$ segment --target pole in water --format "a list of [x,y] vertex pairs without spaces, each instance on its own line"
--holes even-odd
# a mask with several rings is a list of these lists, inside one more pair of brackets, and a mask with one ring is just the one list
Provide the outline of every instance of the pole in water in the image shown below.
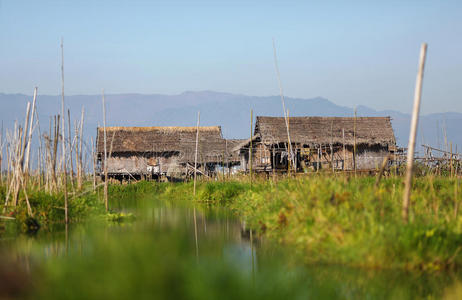
[[108,210],[108,180],[107,159],[107,141],[106,120],[106,114],[105,103],[104,88],[102,91],[102,96],[103,116],[103,125],[104,153],[104,196],[105,208],[107,212]]
[[252,138],[253,120],[253,111],[251,108],[250,113],[250,139],[249,156],[249,170],[250,182],[250,186],[252,186],[252,156],[253,152],[252,147],[253,146],[252,142]]
[[346,156],[345,141],[345,132],[343,127],[342,130],[342,136],[343,152],[343,170],[345,171]]
[[[197,167],[198,147],[199,140],[199,136],[200,116],[200,110],[198,113],[196,131],[196,137],[195,152],[194,173],[193,194],[195,197],[196,193],[196,185]],[[195,234],[195,247],[196,259],[198,263],[198,244],[197,225],[196,208],[194,204],[193,211],[194,226]]]
[[452,179],[453,175],[453,155],[452,146],[452,142],[450,142],[450,176]]
[[357,113],[357,109],[355,105],[354,112],[354,126],[353,133],[354,137],[353,154],[353,162],[354,174],[356,178],[356,129]]
[[[290,159],[291,155],[290,147],[291,143],[289,137],[288,138],[288,145],[287,150],[289,151],[288,156],[288,160],[287,158],[288,164],[288,175],[290,178],[290,173],[291,163]],[[290,126],[290,119],[289,110],[288,108],[286,113],[287,119],[287,129],[289,132]]]
[[[288,147],[289,154],[291,154],[292,153],[291,148],[291,143],[290,134],[289,130],[288,117],[286,112],[285,103],[283,92],[282,83],[280,78],[280,74],[278,66],[276,48],[275,44],[275,40],[273,37],[273,47],[274,59],[275,67],[277,75],[280,93],[284,116],[286,127],[289,144]],[[293,157],[289,157],[292,161],[293,165],[294,163],[294,159]]]
[[405,180],[405,185],[403,197],[402,215],[403,221],[407,223],[409,220],[409,211],[411,190],[412,186],[413,166],[414,160],[415,142],[419,115],[424,72],[425,62],[426,58],[427,44],[423,43],[421,47],[419,67],[416,82],[413,112],[412,116],[410,134],[408,147],[407,160],[407,166]]
[[195,151],[195,155],[194,170],[194,174],[193,193],[194,197],[196,194],[196,186],[197,168],[198,149],[199,138],[199,134],[200,118],[200,112],[199,110],[198,114],[196,130],[196,136]]
[[65,222],[67,225],[69,221],[68,218],[68,206],[67,183],[67,178],[66,161],[66,157],[65,134],[65,122],[64,113],[65,109],[64,94],[64,58],[63,41],[63,37],[61,40],[61,52],[62,56],[61,67],[61,72],[62,94],[62,128],[61,132],[62,136],[62,146],[63,172],[64,194]]

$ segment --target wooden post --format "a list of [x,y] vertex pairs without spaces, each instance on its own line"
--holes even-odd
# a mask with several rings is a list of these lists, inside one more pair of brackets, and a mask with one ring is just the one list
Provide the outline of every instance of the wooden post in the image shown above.
[[76,157],[77,161],[77,169],[78,183],[78,187],[79,191],[82,187],[83,175],[83,159],[82,161],[83,156],[82,152],[83,136],[84,118],[84,114],[85,112],[84,107],[82,107],[80,125],[79,132],[78,149],[76,145],[76,152],[78,152],[78,157]]
[[[225,181],[225,151],[224,149],[222,156],[222,181]],[[225,141],[225,150],[226,148],[226,139]]]
[[331,158],[331,163],[332,171],[334,174],[334,161],[333,144],[333,119],[331,122],[331,140],[330,144]]
[[342,136],[343,152],[343,170],[345,171],[346,156],[345,139],[345,132],[343,127],[342,130]]
[[426,43],[423,43],[421,47],[419,67],[416,82],[414,102],[413,112],[412,116],[410,134],[408,147],[407,162],[407,167],[405,179],[405,185],[403,197],[402,217],[404,222],[407,223],[409,220],[409,214],[410,198],[412,183],[413,167],[414,159],[415,141],[417,130],[421,98],[424,71],[426,55],[427,45]]
[[[225,139],[225,148],[224,157],[223,174],[223,179],[225,182],[226,173],[229,173],[229,157],[227,145],[227,139]],[[227,169],[225,172],[225,165]],[[225,160],[226,157],[226,162]]]
[[452,142],[450,142],[450,176],[452,179],[453,175],[453,155],[452,146]]
[[[292,155],[291,146],[290,132],[289,130],[288,117],[286,113],[285,102],[284,98],[282,85],[280,77],[280,74],[277,61],[277,56],[275,42],[274,37],[273,39],[273,49],[275,66],[277,75],[280,93],[281,100],[283,108],[283,110],[286,126],[288,139],[289,143],[288,148],[289,154]],[[293,162],[294,162],[294,158],[293,157],[289,157],[292,161]]]
[[321,161],[321,155],[320,150],[321,152],[320,148],[321,146],[320,144],[318,148],[318,152],[317,167],[316,172],[318,172],[320,167]]
[[62,138],[62,148],[63,170],[63,176],[64,192],[65,224],[69,224],[68,213],[68,206],[67,183],[67,179],[66,160],[66,156],[65,133],[65,117],[64,111],[65,113],[64,90],[64,58],[63,43],[63,39],[61,39],[61,51],[62,57],[61,66],[62,96],[62,119],[61,117],[62,122],[61,126],[62,126],[61,130]]
[[[198,150],[199,136],[200,116],[200,112],[199,110],[198,114],[196,130],[196,137],[195,152],[194,173],[193,194],[195,198],[196,195],[196,186],[197,166]],[[197,227],[196,208],[194,204],[193,209],[194,228],[195,232],[195,246],[196,260],[198,263],[198,242]]]
[[196,137],[195,150],[195,154],[194,171],[194,175],[193,192],[194,197],[196,194],[196,186],[197,168],[198,149],[199,138],[199,134],[200,118],[200,112],[199,110],[198,114],[196,130]]
[[[290,145],[291,147],[291,142],[289,136],[288,137],[286,150],[288,151],[288,155],[287,159],[288,163],[288,169],[287,169],[289,177],[290,177],[291,162],[290,160],[291,156]],[[290,128],[289,113],[289,109],[287,109],[286,114],[287,118],[287,122],[286,124],[288,131]]]
[[35,108],[35,115],[38,132],[39,141],[38,150],[39,154],[38,158],[38,165],[37,167],[39,172],[37,173],[39,174],[38,183],[39,189],[41,189],[42,185],[42,181],[43,164],[42,166],[43,160],[43,144],[42,139],[43,137],[41,132],[39,119],[38,116],[37,110]]
[[376,179],[375,186],[375,188],[377,188],[380,182],[381,178],[382,177],[387,165],[388,161],[390,158],[390,154],[388,154],[388,155],[384,157],[380,170]]
[[105,208],[107,212],[108,210],[108,178],[107,157],[107,141],[106,120],[106,112],[105,103],[104,88],[102,91],[103,121],[103,129],[104,149],[104,196]]
[[225,140],[225,144],[226,156],[226,160],[227,174],[228,180],[230,176],[231,171],[230,173],[230,171],[229,156],[229,154],[227,146],[227,140]]
[[272,152],[272,159],[273,165],[272,163],[272,168],[273,182],[275,179],[275,171],[276,167],[275,160],[276,149],[273,145]]
[[458,213],[459,204],[458,201],[458,192],[459,178],[456,174],[454,186],[454,219],[457,219]]
[[72,190],[75,194],[74,181],[74,177],[73,170],[74,172],[73,155],[73,146],[71,131],[71,124],[70,109],[67,110],[68,120],[68,136],[69,156],[70,168],[69,177],[70,181]]
[[460,161],[459,154],[458,155],[457,143],[456,146],[455,152],[456,158],[456,164],[455,173],[454,173],[457,178],[458,175],[458,169]]
[[1,123],[0,138],[0,186],[3,182],[2,164],[3,156],[3,146],[4,148],[3,139],[3,119]]
[[37,91],[37,87],[34,88],[34,93],[32,106],[31,119],[29,126],[27,145],[25,159],[25,167],[26,179],[28,174],[30,162],[29,163],[30,158],[30,154],[32,135],[33,130],[34,126],[33,121],[34,123],[34,118],[36,106]]
[[97,190],[96,189],[96,164],[97,160],[96,153],[96,144],[93,143],[93,139],[92,136],[90,140],[91,148],[92,165],[93,177],[93,191]]
[[252,141],[253,135],[252,128],[253,130],[253,111],[251,108],[250,113],[250,138],[249,157],[249,172],[250,186],[252,186],[252,157],[253,151],[252,147],[253,145]]
[[354,138],[353,151],[353,167],[355,176],[356,178],[356,129],[357,113],[357,109],[355,106],[354,111],[354,125],[353,134]]
[[[58,183],[57,179],[56,168],[58,149],[59,132],[60,128],[59,129],[60,120],[60,116],[59,114],[56,116],[54,116],[53,129],[53,148],[51,149],[51,145],[47,144],[47,147],[50,148],[49,150],[50,156],[50,161],[49,163],[51,167],[51,187],[56,193],[58,189]],[[51,125],[51,121],[50,124]],[[50,127],[51,130],[51,126]]]

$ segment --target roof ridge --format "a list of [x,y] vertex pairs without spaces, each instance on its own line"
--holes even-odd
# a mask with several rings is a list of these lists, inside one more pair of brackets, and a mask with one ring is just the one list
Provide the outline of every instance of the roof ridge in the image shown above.
[[[132,132],[141,131],[183,131],[192,132],[197,130],[196,126],[185,127],[177,126],[164,126],[142,127],[132,127],[126,126],[128,127],[120,126],[114,126],[110,127],[106,127],[106,131],[134,131]],[[219,126],[200,126],[198,131],[221,131],[221,127]],[[98,127],[97,130],[104,130],[104,127]]]

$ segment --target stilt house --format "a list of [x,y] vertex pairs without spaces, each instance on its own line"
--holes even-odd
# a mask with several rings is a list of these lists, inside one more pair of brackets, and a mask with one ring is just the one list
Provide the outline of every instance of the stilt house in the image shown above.
[[[396,150],[396,141],[389,117],[289,117],[287,125],[284,117],[271,117],[257,116],[255,125],[254,136],[238,145],[234,150],[239,151],[242,170],[247,171],[250,167],[251,160],[253,170],[257,172],[285,171],[289,169],[299,171],[315,170],[325,168],[330,168],[338,170],[365,170],[379,168],[384,158]],[[248,159],[251,151],[252,159]]]
[[[155,178],[163,176],[170,178],[183,178],[191,175],[194,170],[196,139],[196,127],[106,127],[106,141],[108,177],[116,178],[120,180],[125,179]],[[198,173],[204,175],[209,176],[214,173],[217,165],[228,167],[237,164],[239,159],[237,153],[233,155],[228,147],[228,142],[222,136],[221,127],[216,126],[212,127],[199,127],[199,139],[197,155]],[[104,129],[100,126],[97,130],[97,164],[99,172],[103,176],[104,166]],[[231,148],[236,142],[230,142]]]

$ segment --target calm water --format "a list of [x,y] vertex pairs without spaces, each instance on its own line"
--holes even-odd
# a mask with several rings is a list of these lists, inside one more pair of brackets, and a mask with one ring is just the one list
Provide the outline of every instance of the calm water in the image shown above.
[[428,299],[457,296],[461,288],[457,283],[460,279],[460,275],[444,273],[425,274],[396,271],[378,271],[332,266],[306,266],[288,249],[281,248],[266,240],[257,238],[227,209],[194,207],[181,201],[160,201],[153,197],[122,202],[112,201],[113,209],[136,215],[136,221],[123,223],[109,223],[98,220],[70,227],[67,231],[58,229],[52,232],[41,231],[34,237],[23,235],[17,238],[4,238],[1,242],[3,253],[0,268],[0,298],[12,295],[17,298],[46,299],[99,299],[103,298],[122,299],[282,299]]

